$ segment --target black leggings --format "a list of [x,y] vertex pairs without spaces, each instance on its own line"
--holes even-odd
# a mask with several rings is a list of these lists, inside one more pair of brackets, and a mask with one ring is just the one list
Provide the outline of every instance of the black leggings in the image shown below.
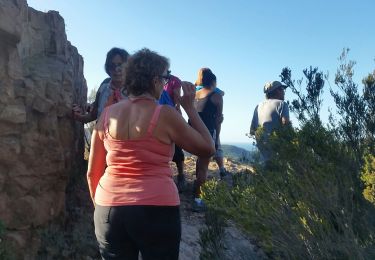
[[178,259],[179,253],[179,247],[181,236],[181,227],[179,206],[102,206],[96,205],[94,214],[95,232],[99,247],[102,259],[121,259],[138,260],[138,254],[141,252],[143,260],[147,260],[151,259],[160,260]]

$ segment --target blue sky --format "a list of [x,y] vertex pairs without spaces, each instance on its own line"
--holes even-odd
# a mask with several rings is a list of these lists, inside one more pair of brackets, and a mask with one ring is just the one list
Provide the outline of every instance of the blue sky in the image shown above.
[[[214,0],[197,1],[159,0],[27,0],[29,6],[41,11],[56,10],[62,15],[65,21],[68,40],[75,46],[84,58],[84,71],[89,90],[97,87],[106,76],[103,67],[107,51],[114,46],[123,48],[132,53],[144,47],[154,50],[170,59],[172,73],[184,80],[194,82],[199,68],[208,66],[217,75],[218,87],[225,91],[224,102],[224,118],[221,137],[222,143],[235,142],[251,142],[244,134],[248,131],[254,108],[264,97],[262,90],[265,81],[278,80],[282,68],[286,66],[291,67],[293,77],[297,79],[302,77],[302,70],[311,65],[325,72],[329,70],[331,85],[338,65],[338,58],[343,48],[351,48],[349,58],[356,61],[355,76],[358,82],[366,75],[375,69],[375,42],[373,12],[375,8],[375,0],[322,0],[310,1],[284,0],[265,0],[261,1],[245,0],[220,1]],[[325,100],[323,115],[332,102],[328,96]],[[286,99],[291,99],[292,95],[289,89],[286,93]]]

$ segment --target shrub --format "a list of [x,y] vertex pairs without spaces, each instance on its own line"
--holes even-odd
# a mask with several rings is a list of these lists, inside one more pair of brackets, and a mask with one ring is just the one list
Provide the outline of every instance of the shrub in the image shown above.
[[374,206],[375,204],[375,156],[369,154],[365,156],[365,162],[364,166],[362,170],[361,180],[364,182],[365,188],[363,191],[363,195],[365,199],[372,203]]
[[221,215],[232,219],[250,234],[255,235],[264,251],[272,258],[281,259],[369,259],[375,257],[375,252],[370,251],[374,248],[375,226],[372,220],[374,212],[374,208],[363,200],[358,170],[352,154],[334,135],[323,127],[318,122],[313,120],[305,123],[298,132],[291,128],[286,128],[273,134],[270,141],[272,148],[275,152],[274,159],[265,165],[256,165],[256,174],[244,172],[234,177],[234,187],[231,189],[214,181],[208,182],[203,188],[203,196],[209,208],[216,209]]

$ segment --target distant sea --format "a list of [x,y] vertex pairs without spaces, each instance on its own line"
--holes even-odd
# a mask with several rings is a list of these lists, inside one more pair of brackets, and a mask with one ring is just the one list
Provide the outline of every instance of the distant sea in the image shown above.
[[253,143],[251,142],[223,142],[222,144],[237,146],[237,147],[242,148],[248,151],[252,151],[257,148],[253,145]]

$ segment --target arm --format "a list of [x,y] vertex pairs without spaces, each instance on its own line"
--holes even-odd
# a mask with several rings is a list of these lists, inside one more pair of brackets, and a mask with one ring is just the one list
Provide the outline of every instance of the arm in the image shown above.
[[105,160],[106,155],[106,151],[104,147],[103,138],[103,131],[97,127],[104,124],[102,122],[102,116],[92,134],[91,143],[91,149],[89,157],[88,167],[87,174],[87,179],[90,195],[95,207],[95,195],[96,189],[100,179],[104,173],[106,165]]
[[220,140],[221,124],[219,126],[218,125],[216,129],[215,142],[215,149],[217,150],[221,145]]
[[213,101],[217,108],[217,112],[215,116],[216,122],[216,129],[215,127],[216,133],[217,138],[220,134],[221,129],[221,125],[223,121],[223,97],[221,94],[217,93],[213,95]]
[[77,104],[73,104],[72,111],[73,114],[73,118],[77,121],[84,123],[87,123],[93,121],[97,119],[98,109],[98,107],[100,92],[98,89],[94,103],[91,106],[91,107],[90,111],[86,114],[83,113],[82,110]]
[[73,105],[73,115],[75,120],[84,123],[86,123],[94,121],[96,118],[97,120],[97,107],[95,106],[94,105],[92,109],[89,113],[85,114],[82,113],[80,108],[77,109],[77,105]]
[[212,155],[215,151],[214,143],[210,134],[193,105],[195,94],[195,90],[194,85],[188,82],[183,82],[182,84],[184,95],[180,98],[180,102],[185,111],[188,116],[192,126],[189,126],[180,114],[174,109],[169,107],[165,107],[166,111],[165,116],[166,128],[169,138],[179,146],[190,153],[200,156],[208,157]]
[[288,104],[285,102],[283,102],[283,106],[281,114],[281,123],[282,125],[286,125],[290,123],[289,115],[289,111]]
[[175,107],[179,113],[181,113],[180,106],[180,102],[179,98],[181,95],[181,89],[180,87],[178,88],[173,89],[173,101],[175,105]]

